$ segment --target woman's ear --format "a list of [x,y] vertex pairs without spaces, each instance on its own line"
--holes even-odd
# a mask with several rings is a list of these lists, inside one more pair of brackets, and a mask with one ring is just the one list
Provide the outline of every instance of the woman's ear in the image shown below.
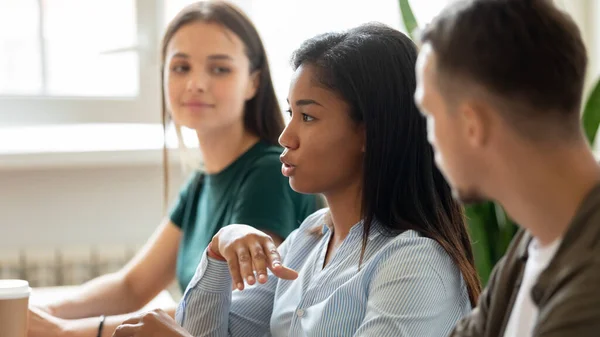
[[245,96],[246,100],[251,100],[256,94],[260,85],[260,79],[261,71],[257,70],[250,74],[250,79],[246,90],[246,94]]

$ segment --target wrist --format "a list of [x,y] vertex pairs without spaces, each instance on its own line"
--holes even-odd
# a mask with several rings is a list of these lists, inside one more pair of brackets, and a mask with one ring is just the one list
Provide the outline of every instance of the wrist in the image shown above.
[[218,252],[214,249],[213,248],[212,242],[208,244],[207,253],[208,257],[218,260],[222,261],[226,261],[226,259]]
[[103,332],[105,323],[105,316],[103,315],[102,314],[99,318],[99,322],[97,334],[97,337],[102,337]]
[[59,327],[60,327],[60,331],[59,336],[62,337],[79,337],[77,332],[78,332],[77,328],[76,328],[73,320],[61,319]]
[[45,311],[55,317],[61,317],[58,309],[59,308],[54,305],[50,304],[46,306],[41,309]]
[[60,323],[60,333],[57,335],[60,337],[96,337],[98,333],[99,323],[99,316],[80,319],[62,319]]

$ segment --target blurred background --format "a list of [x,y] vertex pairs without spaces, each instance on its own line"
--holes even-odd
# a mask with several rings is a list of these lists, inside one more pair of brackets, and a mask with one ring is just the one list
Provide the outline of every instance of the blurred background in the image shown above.
[[[27,278],[34,287],[81,283],[97,275],[118,269],[145,242],[164,214],[162,186],[162,132],[160,122],[160,70],[159,49],[161,36],[167,23],[190,0],[0,0],[0,278]],[[349,28],[368,21],[379,21],[405,31],[398,0],[234,0],[251,18],[256,25],[266,46],[277,93],[283,109],[292,72],[289,63],[290,54],[302,41],[319,33]],[[600,75],[600,0],[565,0],[555,2],[572,15],[580,28],[588,48],[590,62],[586,94]],[[411,0],[410,5],[419,25],[424,25],[452,0]],[[170,163],[171,197],[175,197],[185,175],[175,157]]]

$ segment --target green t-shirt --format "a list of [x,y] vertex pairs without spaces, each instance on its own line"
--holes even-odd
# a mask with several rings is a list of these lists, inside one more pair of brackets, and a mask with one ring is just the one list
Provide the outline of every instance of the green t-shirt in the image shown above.
[[230,224],[248,224],[258,229],[273,232],[284,238],[300,225],[305,218],[317,210],[317,198],[313,195],[305,195],[294,192],[289,185],[288,179],[281,174],[281,164],[279,158],[282,148],[259,142],[221,172],[214,174],[195,173],[181,191],[179,199],[170,212],[170,220],[181,229],[183,234],[177,258],[177,277],[181,290],[184,291],[194,275],[203,252],[219,229]]

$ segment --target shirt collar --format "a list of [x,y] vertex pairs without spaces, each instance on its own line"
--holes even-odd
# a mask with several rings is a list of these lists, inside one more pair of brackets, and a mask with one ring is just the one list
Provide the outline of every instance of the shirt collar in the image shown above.
[[[370,241],[379,235],[383,226],[378,220],[374,220],[369,231],[368,240]],[[364,226],[364,222],[365,221],[361,220],[350,229],[349,236],[362,235]],[[322,226],[322,234],[324,235],[332,230],[330,223],[332,222],[325,220],[330,217],[325,216]]]

